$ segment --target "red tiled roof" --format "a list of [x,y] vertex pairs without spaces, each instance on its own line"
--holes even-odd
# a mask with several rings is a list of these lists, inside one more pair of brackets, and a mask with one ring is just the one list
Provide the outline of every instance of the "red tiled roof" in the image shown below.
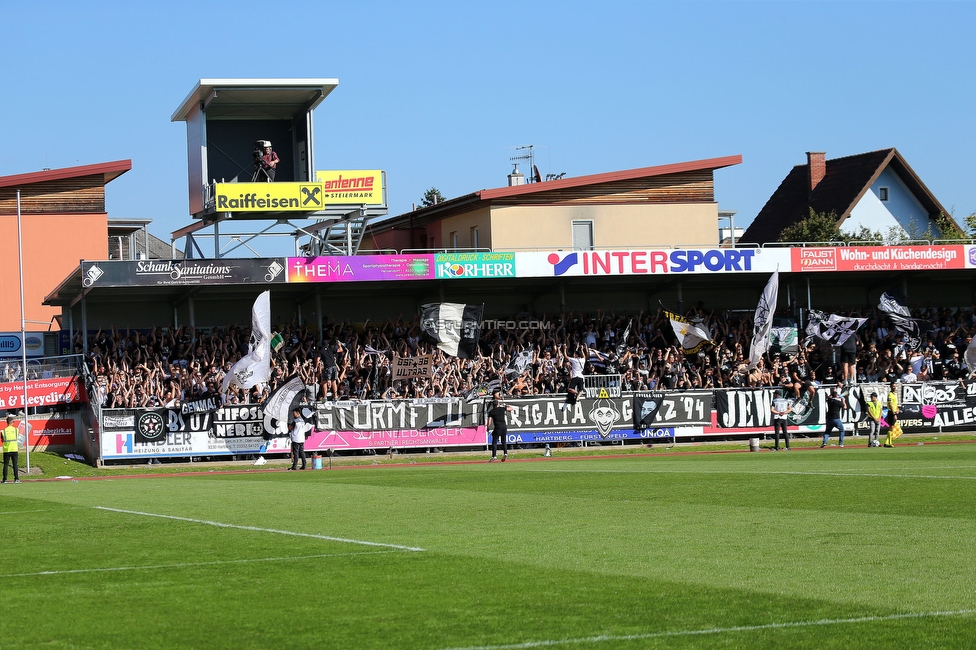
[[818,213],[836,213],[839,227],[884,169],[890,165],[928,212],[931,218],[945,211],[896,149],[891,148],[827,160],[825,175],[811,193],[809,189],[809,164],[797,165],[787,175],[739,240],[743,243],[764,243],[778,240],[782,230],[808,217],[811,209]]
[[475,193],[483,200],[579,187],[591,185],[693,171],[722,168],[742,163],[742,155],[730,156],[648,167],[567,178],[536,183],[482,190]]

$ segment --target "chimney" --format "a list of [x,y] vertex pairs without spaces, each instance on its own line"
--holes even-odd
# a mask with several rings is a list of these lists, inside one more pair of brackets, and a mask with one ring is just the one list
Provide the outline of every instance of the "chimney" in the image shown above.
[[813,192],[825,175],[825,152],[807,152],[808,161],[809,183],[809,192]]
[[525,178],[523,174],[518,170],[517,164],[516,164],[512,173],[508,175],[508,187],[516,186],[520,186],[525,184]]

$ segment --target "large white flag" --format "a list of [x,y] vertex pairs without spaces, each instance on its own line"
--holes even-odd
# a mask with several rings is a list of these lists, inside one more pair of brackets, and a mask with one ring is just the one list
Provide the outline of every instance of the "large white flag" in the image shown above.
[[224,378],[222,384],[222,392],[226,393],[231,384],[246,389],[269,381],[271,372],[270,363],[271,352],[270,347],[270,322],[271,318],[270,305],[270,291],[264,291],[256,299],[252,308],[252,327],[248,354],[235,363],[231,370]]
[[693,322],[675,313],[664,309],[664,314],[670,321],[674,332],[686,356],[691,356],[698,353],[706,344],[713,344],[709,334],[701,323],[697,322]]
[[756,367],[760,359],[768,350],[770,346],[770,334],[777,305],[778,293],[778,270],[773,273],[768,282],[759,301],[754,318],[754,329],[750,349],[749,369]]
[[477,358],[483,309],[483,305],[475,305],[444,302],[446,303],[433,303],[421,305],[421,329],[437,341],[437,346],[447,354],[461,358]]

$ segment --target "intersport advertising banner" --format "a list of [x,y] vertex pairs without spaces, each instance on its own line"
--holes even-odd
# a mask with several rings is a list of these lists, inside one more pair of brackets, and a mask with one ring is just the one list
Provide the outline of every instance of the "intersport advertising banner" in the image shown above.
[[771,273],[779,268],[790,268],[790,250],[786,248],[750,249],[715,248],[695,249],[651,249],[542,252],[515,252],[517,277],[610,276]]
[[958,245],[925,245],[921,246],[849,246],[827,247],[791,247],[791,267],[794,272],[839,271],[894,271],[959,269],[976,266],[976,259],[972,259],[975,247]]

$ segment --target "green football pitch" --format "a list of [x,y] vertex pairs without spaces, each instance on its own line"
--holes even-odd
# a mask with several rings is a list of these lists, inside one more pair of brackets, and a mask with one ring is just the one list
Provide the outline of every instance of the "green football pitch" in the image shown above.
[[297,472],[274,470],[0,485],[0,528],[2,536],[0,647],[87,648],[679,648],[908,648],[976,647],[976,444],[749,453],[719,453],[398,465]]

